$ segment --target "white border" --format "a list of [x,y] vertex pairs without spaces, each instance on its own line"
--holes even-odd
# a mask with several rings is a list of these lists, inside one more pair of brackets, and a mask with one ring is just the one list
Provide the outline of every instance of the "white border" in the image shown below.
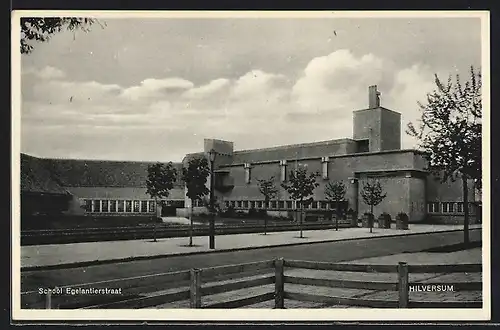
[[[171,321],[333,321],[467,321],[489,320],[491,315],[490,232],[490,186],[490,135],[490,23],[488,11],[366,11],[310,11],[306,12],[252,11],[99,11],[92,12],[81,11],[13,11],[12,16],[12,42],[11,46],[12,90],[12,200],[11,206],[12,224],[12,320],[49,321],[91,320],[96,321],[135,321],[148,320]],[[482,48],[483,112],[483,215],[483,309],[469,309],[310,309],[270,310],[260,309],[200,310],[196,309],[140,310],[21,310],[20,305],[20,232],[19,216],[20,210],[20,108],[21,104],[20,63],[20,28],[19,19],[23,16],[91,16],[97,18],[224,18],[378,18],[418,18],[473,17],[481,19]]]

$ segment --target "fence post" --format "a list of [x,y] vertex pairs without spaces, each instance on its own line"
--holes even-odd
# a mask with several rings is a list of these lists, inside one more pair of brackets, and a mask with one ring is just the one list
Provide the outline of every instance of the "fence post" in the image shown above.
[[45,308],[47,309],[51,309],[52,306],[51,291],[49,288],[46,295],[45,304]]
[[399,262],[398,267],[398,280],[399,302],[399,308],[408,308],[409,298],[409,279],[408,266],[406,262]]
[[274,265],[275,263],[275,309],[283,309],[284,307],[284,258],[280,258],[275,260]]
[[201,270],[199,269],[191,269],[190,272],[190,308],[201,308]]

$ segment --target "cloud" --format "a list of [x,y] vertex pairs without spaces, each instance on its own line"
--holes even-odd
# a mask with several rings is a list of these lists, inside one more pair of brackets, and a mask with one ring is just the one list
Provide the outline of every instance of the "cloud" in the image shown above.
[[420,116],[420,109],[418,105],[418,101],[425,103],[427,93],[431,92],[435,87],[433,74],[427,66],[420,64],[415,64],[410,67],[405,68],[395,73],[394,77],[394,85],[388,94],[387,104],[393,109],[402,113],[402,144],[404,148],[415,148],[417,141],[413,138],[405,133],[408,123],[412,122],[416,123]]
[[295,100],[303,111],[307,110],[320,111],[334,111],[341,115],[341,109],[345,109],[348,113],[354,109],[359,109],[366,107],[365,100],[362,96],[366,94],[367,86],[381,83],[384,77],[382,73],[385,68],[384,61],[371,54],[367,54],[360,57],[356,57],[348,50],[342,49],[328,55],[315,58],[310,61],[303,72],[303,76],[299,79],[293,87],[292,92],[293,99]]
[[134,86],[124,89],[122,93],[122,96],[131,100],[152,99],[156,99],[169,96],[169,94],[176,93],[192,88],[194,86],[192,82],[181,78],[175,78],[157,79],[147,79],[141,82],[139,86]]
[[225,90],[230,84],[230,80],[224,78],[220,78],[211,81],[207,84],[199,87],[195,87],[191,88],[182,94],[183,97],[189,99],[200,99],[209,98],[218,93]]
[[[105,84],[94,81],[85,82],[69,81],[60,78],[46,81],[39,77],[31,82],[32,91],[23,91],[22,123],[23,139],[27,149],[36,147],[50,152],[51,143],[59,136],[61,140],[57,142],[58,150],[66,145],[68,153],[74,148],[83,148],[78,155],[87,153],[89,159],[96,153],[103,155],[121,150],[124,159],[130,159],[129,155],[133,154],[151,160],[158,160],[158,150],[165,150],[167,155],[175,155],[198,150],[204,138],[220,138],[234,141],[236,149],[245,149],[348,137],[352,136],[352,111],[368,107],[368,86],[377,84],[382,93],[382,105],[403,114],[403,127],[410,120],[417,118],[416,101],[425,97],[425,93],[432,90],[432,75],[427,67],[419,65],[398,69],[390,62],[371,54],[354,55],[350,50],[339,50],[330,54],[311,59],[295,79],[284,74],[255,69],[245,73],[233,79],[215,78],[207,83],[196,86],[190,81],[179,77],[167,77],[163,79],[146,79],[134,86],[125,88],[117,84]],[[126,153],[131,147],[145,149],[134,153]],[[403,143],[411,143],[408,139],[403,132]],[[90,142],[74,144],[79,138]],[[121,137],[135,136],[134,142]],[[101,143],[98,147],[92,148],[93,143]]]

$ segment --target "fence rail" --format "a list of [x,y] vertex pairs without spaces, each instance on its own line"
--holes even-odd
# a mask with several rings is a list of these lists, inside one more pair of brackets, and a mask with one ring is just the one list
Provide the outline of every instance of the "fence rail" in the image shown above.
[[[100,241],[146,239],[155,237],[159,238],[188,237],[190,232],[189,225],[181,225],[169,227],[148,227],[86,229],[39,230],[21,231],[21,246],[32,245],[57,244]],[[235,225],[234,224],[215,226],[215,235],[225,235],[249,233],[256,233],[264,231],[264,224],[255,224],[247,225],[243,224]],[[277,232],[298,230],[298,223],[274,223],[267,226],[267,232]],[[331,221],[317,222],[303,223],[301,227],[305,230],[311,230],[330,229],[335,228],[335,223]],[[209,230],[207,225],[193,227],[193,236],[204,236],[208,235]],[[338,226],[343,228],[350,227],[350,224],[342,222]]]
[[[103,308],[145,308],[188,300],[190,308],[236,308],[273,300],[275,309],[285,308],[286,299],[308,302],[378,308],[481,308],[482,301],[451,301],[447,302],[425,301],[409,301],[410,286],[417,284],[427,285],[427,283],[409,283],[409,273],[481,273],[482,264],[436,265],[411,265],[401,262],[397,265],[371,265],[331,263],[296,260],[279,259],[174,272],[98,282],[80,285],[72,288],[108,287],[112,285],[127,286],[137,295],[131,295],[117,301],[109,301],[98,303],[88,303],[78,308],[90,309]],[[291,269],[297,268],[349,272],[378,273],[397,273],[397,282],[363,281],[301,277],[285,275],[286,268]],[[307,293],[292,292],[285,289],[286,284],[291,284],[333,288],[354,289],[397,292],[397,299],[391,300],[341,297]],[[202,297],[225,293],[243,289],[266,286],[274,283],[274,290],[228,301],[202,304]],[[156,287],[156,291],[167,283],[179,283],[177,288],[151,293],[147,295],[141,294],[141,285]],[[482,282],[467,282],[459,283],[460,290],[482,290]],[[64,307],[53,302],[53,295],[49,292],[42,303],[45,308]],[[243,275],[244,277],[221,282],[220,278],[230,276],[235,274]],[[22,294],[38,294],[33,291]]]

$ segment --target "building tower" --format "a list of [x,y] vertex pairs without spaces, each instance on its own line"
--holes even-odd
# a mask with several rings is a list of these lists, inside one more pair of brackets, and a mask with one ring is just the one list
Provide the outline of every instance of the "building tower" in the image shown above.
[[377,89],[377,85],[369,86],[368,105],[367,109],[358,110],[353,112],[353,139],[358,142],[358,152],[376,152],[390,150],[401,150],[401,114],[397,112],[384,108],[380,106],[380,93]]

